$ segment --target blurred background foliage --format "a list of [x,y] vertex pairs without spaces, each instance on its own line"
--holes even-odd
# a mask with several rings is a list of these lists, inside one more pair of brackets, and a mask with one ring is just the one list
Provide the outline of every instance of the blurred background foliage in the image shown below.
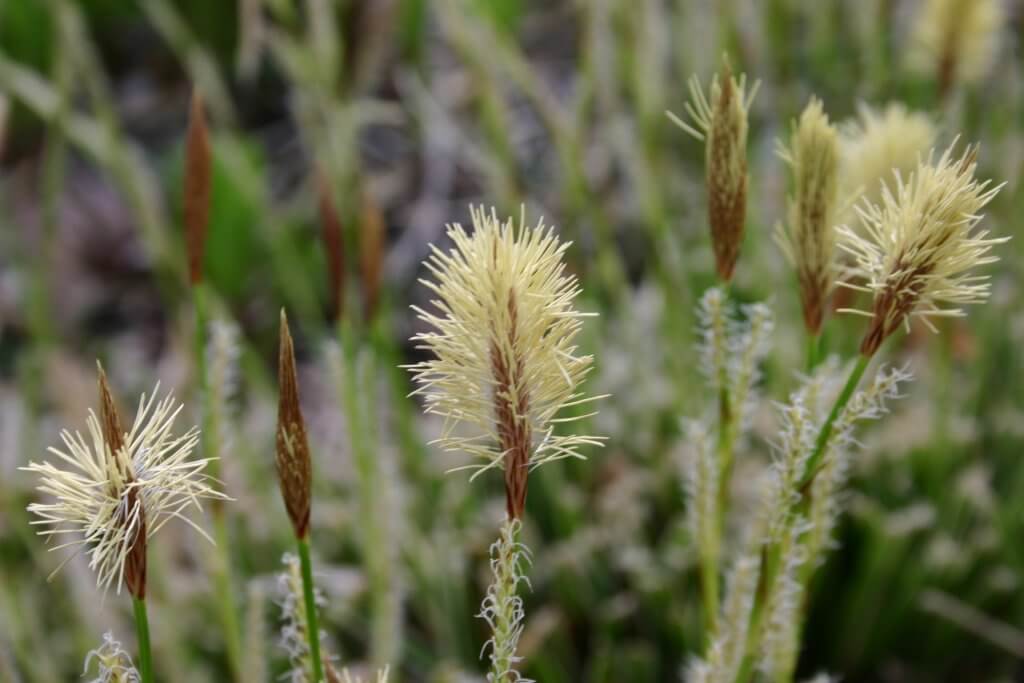
[[[93,397],[92,367],[101,358],[127,403],[159,378],[197,411],[181,210],[182,146],[191,91],[203,92],[211,120],[215,161],[212,218],[205,264],[213,296],[211,360],[223,373],[222,452],[233,570],[245,641],[244,680],[268,680],[284,671],[274,579],[290,537],[272,468],[277,311],[284,305],[294,321],[315,455],[313,531],[330,645],[344,663],[390,663],[396,681],[478,681],[485,623],[473,617],[486,584],[486,551],[503,512],[498,480],[444,473],[461,462],[426,445],[440,425],[421,418],[400,363],[418,357],[407,340],[418,326],[407,305],[428,303],[416,280],[429,243],[444,244],[444,223],[467,219],[469,203],[484,203],[531,222],[542,216],[575,244],[568,254],[585,286],[583,308],[602,314],[586,326],[584,346],[598,358],[591,390],[612,393],[590,428],[610,440],[586,462],[558,462],[533,477],[525,533],[535,558],[523,645],[527,675],[545,682],[675,680],[702,640],[694,553],[684,521],[681,420],[709,407],[694,342],[696,300],[715,281],[704,213],[702,148],[667,121],[664,110],[682,111],[689,74],[708,78],[724,53],[762,87],[752,109],[748,225],[733,292],[740,301],[769,300],[780,318],[762,392],[779,401],[793,388],[803,352],[796,283],[770,236],[783,211],[787,172],[773,149],[813,93],[835,121],[851,120],[860,105],[899,101],[933,116],[943,147],[956,137],[981,143],[979,175],[1006,183],[985,221],[997,234],[1016,236],[1024,204],[1024,74],[1020,48],[1024,6],[1007,0],[993,67],[980,78],[942,90],[934,72],[911,70],[905,56],[922,3],[910,0],[601,0],[554,2],[519,0],[2,0],[0,19],[0,681],[75,681],[85,655],[108,629],[131,641],[124,601],[98,595],[81,556],[51,582],[46,577],[61,560],[32,535],[24,507],[35,495],[21,465],[42,457],[62,426],[79,429]],[[815,585],[800,672],[829,671],[849,681],[1020,680],[1024,655],[1024,536],[1023,241],[1018,237],[1000,249],[991,302],[944,326],[939,337],[917,329],[889,348],[891,362],[908,362],[917,379],[893,415],[864,431],[837,546]],[[173,681],[227,681],[228,672],[202,543],[172,531],[152,548],[152,619],[157,670]],[[317,206],[331,200],[344,227],[345,312],[334,320]],[[767,401],[737,466],[738,500],[752,502],[770,454],[776,415]],[[827,322],[827,348],[848,358],[859,339],[860,322],[839,316]]]

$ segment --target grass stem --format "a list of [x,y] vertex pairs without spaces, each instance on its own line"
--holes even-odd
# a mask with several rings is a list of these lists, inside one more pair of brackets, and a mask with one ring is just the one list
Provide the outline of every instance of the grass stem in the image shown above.
[[154,683],[150,637],[147,612],[145,600],[133,597],[133,610],[136,623],[138,639],[140,673],[142,683]]
[[314,595],[314,588],[311,565],[309,543],[307,538],[299,538],[297,542],[300,560],[303,585],[304,602],[307,622],[307,638],[309,645],[313,679],[313,683],[321,683],[324,679],[323,668],[320,651],[320,643],[317,610]]
[[811,374],[820,361],[821,351],[821,332],[808,332],[806,340],[806,373]]
[[798,490],[802,492],[811,484],[819,468],[836,420],[849,401],[857,387],[872,357],[862,354],[852,369],[845,384],[820,430],[813,450],[808,460],[804,474],[798,486]]
[[[243,667],[240,628],[230,571],[229,536],[223,506],[214,500],[212,511],[214,531],[216,541],[213,560],[213,578],[217,596],[218,615],[222,626],[229,667],[235,681],[241,680]],[[218,428],[215,422],[215,412],[211,404],[207,355],[208,307],[206,285],[201,281],[194,284],[192,288],[195,314],[195,328],[194,349],[197,366],[202,427],[200,435],[203,453],[212,459],[209,464],[211,476],[219,481],[221,477],[218,442]]]

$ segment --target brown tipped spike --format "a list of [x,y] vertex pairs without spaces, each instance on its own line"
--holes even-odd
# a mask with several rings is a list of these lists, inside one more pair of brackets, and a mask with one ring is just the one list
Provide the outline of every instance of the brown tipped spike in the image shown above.
[[282,308],[280,328],[279,379],[279,406],[276,445],[276,465],[282,496],[297,538],[302,539],[308,535],[311,501],[311,462],[307,436],[300,405],[297,375],[293,344],[284,310]]
[[384,241],[385,229],[384,220],[379,207],[369,193],[364,193],[362,211],[362,228],[360,238],[360,274],[365,318],[368,322],[373,319],[378,305],[380,293],[380,284],[384,254]]
[[191,101],[189,123],[186,139],[183,200],[190,282],[193,286],[203,280],[203,259],[209,219],[212,178],[212,161],[208,129],[205,117],[203,102],[199,91],[195,90]]
[[112,455],[118,453],[124,446],[124,431],[118,410],[104,370],[101,364],[97,360],[98,383],[100,398],[100,419],[105,443],[109,446]]
[[[146,514],[135,488],[128,488],[125,494],[126,506],[119,507],[114,522],[123,525],[133,525],[129,551],[125,557],[124,574],[125,583],[130,593],[136,598],[141,600],[145,598],[147,568],[146,547]],[[100,397],[100,418],[104,441],[109,448],[111,458],[125,447],[125,434],[117,407],[104,370],[101,364],[97,360],[98,381]],[[126,484],[130,484],[135,478],[132,472],[122,468],[122,462],[115,458],[115,463]]]
[[321,227],[321,234],[327,259],[330,293],[330,314],[333,321],[339,319],[343,313],[345,277],[345,251],[342,225],[332,196],[330,184],[325,173],[318,167],[316,175],[317,204]]

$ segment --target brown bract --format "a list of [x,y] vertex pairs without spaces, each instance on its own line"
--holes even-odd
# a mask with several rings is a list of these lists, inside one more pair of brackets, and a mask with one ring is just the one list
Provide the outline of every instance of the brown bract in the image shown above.
[[746,141],[746,123],[735,115],[738,105],[734,100],[738,97],[728,65],[724,65],[719,97],[712,104],[714,113],[707,138],[707,158],[706,177],[708,188],[708,212],[711,236],[718,274],[725,281],[731,280],[743,238],[745,221],[747,182],[745,145]]
[[525,384],[523,360],[515,354],[518,317],[515,294],[510,290],[508,300],[508,314],[510,322],[507,333],[509,337],[506,343],[492,339],[490,351],[493,375],[495,381],[494,406],[499,444],[504,454],[505,462],[504,466],[507,513],[512,520],[521,518],[525,510],[530,454],[532,447],[531,431],[526,417],[529,413],[529,391]]
[[190,110],[189,124],[186,139],[183,200],[190,282],[195,285],[203,280],[203,259],[209,220],[212,174],[211,152],[207,125],[201,96],[197,89],[193,94]]
[[[121,468],[118,464],[123,460],[113,457],[125,448],[125,434],[117,407],[105,373],[101,365],[97,362],[100,399],[100,422],[103,433],[103,438],[109,450],[109,456],[118,468],[122,479],[121,486],[128,486],[123,505],[117,508],[114,523],[123,526],[130,526],[135,518],[135,528],[131,529],[126,541],[129,549],[125,557],[124,572],[124,580],[131,594],[138,599],[145,599],[147,566],[146,551],[146,516],[136,488],[130,487],[135,477],[127,467]],[[117,484],[111,482],[110,487],[116,490]],[[132,513],[137,509],[137,515]]]
[[300,406],[298,385],[293,343],[285,314],[282,309],[280,327],[279,379],[279,405],[276,444],[276,467],[283,499],[297,538],[302,540],[308,533],[311,502],[311,461],[307,435]]
[[384,255],[385,224],[380,208],[368,191],[363,193],[362,208],[362,228],[360,238],[360,272],[365,320],[372,320],[376,312],[380,294],[380,285]]

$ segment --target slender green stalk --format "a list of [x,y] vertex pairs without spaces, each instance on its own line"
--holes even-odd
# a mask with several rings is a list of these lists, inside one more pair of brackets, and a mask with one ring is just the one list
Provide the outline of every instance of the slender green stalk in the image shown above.
[[[213,578],[217,595],[218,615],[222,625],[229,666],[235,680],[242,680],[243,662],[239,621],[230,572],[229,536],[223,506],[215,501],[212,508],[215,543],[213,562]],[[215,414],[210,403],[209,372],[206,350],[207,344],[208,311],[206,285],[201,281],[194,284],[192,288],[195,313],[195,352],[198,374],[202,426],[201,435],[203,453],[212,459],[209,465],[212,478],[219,480],[221,475]]]
[[704,612],[704,632],[706,646],[711,644],[717,626],[717,620],[719,599],[718,582],[718,559],[719,551],[717,547],[713,548],[701,548],[700,557],[700,575],[702,595],[701,600]]
[[820,361],[821,349],[821,332],[814,333],[808,332],[806,340],[806,372],[811,373]]
[[307,622],[307,639],[309,644],[313,678],[313,683],[319,683],[324,680],[323,666],[321,660],[317,611],[314,595],[314,588],[311,565],[309,545],[307,538],[298,538],[297,542],[300,560],[303,585],[304,602]]
[[[736,683],[746,683],[753,675],[757,649],[760,642],[768,594],[777,577],[782,561],[783,552],[780,543],[773,543],[764,547],[762,551],[761,566],[757,592],[752,606],[744,659],[736,679]],[[834,423],[853,395],[871,359],[870,356],[860,355],[820,430],[804,474],[796,489],[802,494],[793,504],[797,511],[805,509],[809,504],[809,488],[819,468],[834,427]]]
[[[727,364],[723,362],[719,368],[718,423],[717,455],[719,471],[714,542],[702,551],[701,568],[705,607],[705,632],[710,640],[716,629],[719,589],[718,566],[719,554],[729,502],[729,490],[734,461],[735,421]],[[728,282],[723,282],[722,287],[724,300],[723,307],[728,304]]]
[[[804,474],[798,486],[798,490],[804,492],[813,480],[820,466],[821,459],[824,455],[828,441],[832,433],[835,421],[854,393],[871,359],[870,356],[860,355],[856,364],[852,369],[844,387],[834,403],[830,412],[819,431],[814,450],[808,460]],[[802,499],[807,497],[802,495]]]
[[[388,508],[389,494],[378,448],[379,403],[376,383],[379,365],[378,349],[382,348],[385,333],[379,320],[361,325],[350,315],[339,320],[338,329],[343,377],[341,398],[349,431],[359,485],[359,510],[364,521],[361,539],[371,604],[370,656],[374,666],[383,667],[395,658],[400,635],[394,616],[397,610],[396,600],[400,600],[392,572],[393,562],[388,549],[394,546],[387,519],[394,512]],[[360,372],[361,356],[369,366],[365,373]]]
[[133,610],[136,623],[138,639],[140,673],[142,683],[154,683],[150,637],[147,612],[145,600],[133,597]]

